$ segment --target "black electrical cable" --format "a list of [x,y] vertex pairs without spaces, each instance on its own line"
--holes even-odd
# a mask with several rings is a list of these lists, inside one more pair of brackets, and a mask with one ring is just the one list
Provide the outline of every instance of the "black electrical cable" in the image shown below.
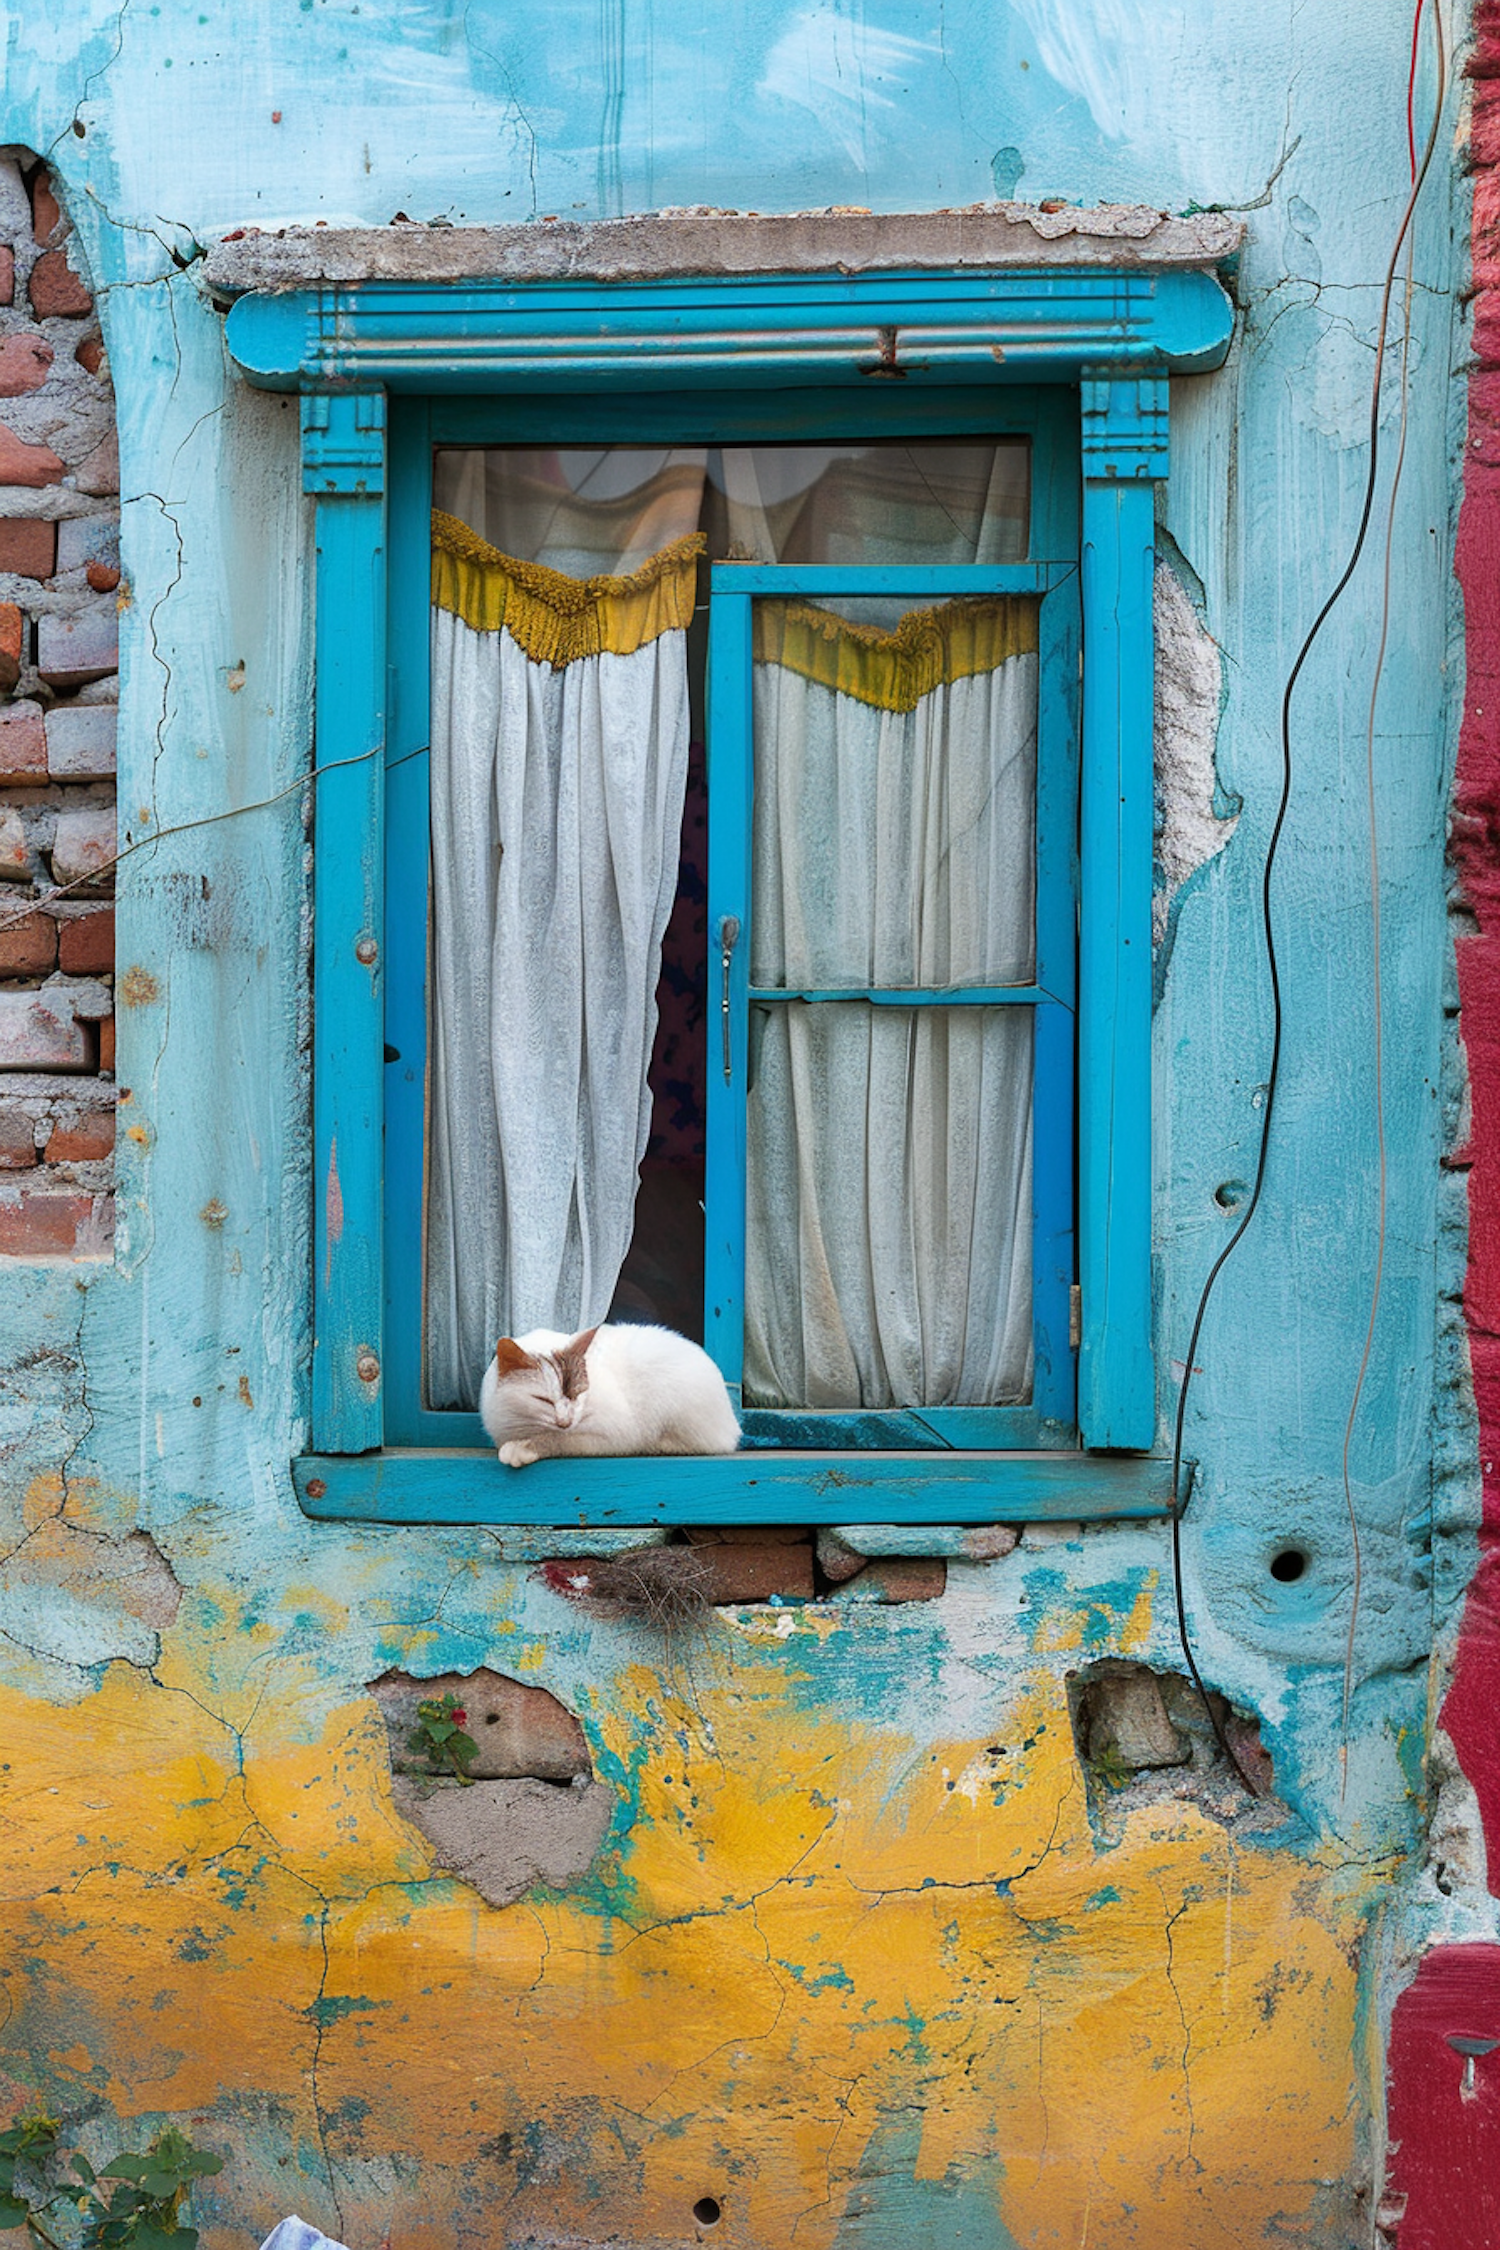
[[[1436,147],[1446,89],[1446,61],[1440,0],[1434,0],[1433,13],[1437,82],[1431,126],[1393,244],[1382,288],[1370,398],[1368,467],[1358,528],[1346,565],[1303,640],[1287,677],[1281,702],[1282,779],[1279,800],[1263,867],[1261,890],[1261,919],[1272,1001],[1271,1059],[1266,1077],[1256,1166],[1250,1195],[1238,1224],[1211,1266],[1196,1304],[1177,1402],[1171,1468],[1171,1532],[1174,1591],[1179,1642],[1193,1683],[1202,1699],[1219,1744],[1235,1773],[1251,1796],[1260,1794],[1231,1748],[1195,1661],[1188,1629],[1182,1570],[1181,1523],[1184,1502],[1181,1479],[1186,1412],[1202,1327],[1218,1277],[1248,1231],[1262,1199],[1279,1077],[1283,1036],[1283,1005],[1272,909],[1272,878],[1294,784],[1290,710],[1297,681],[1328,619],[1346,591],[1362,555],[1372,515],[1378,479],[1380,402],[1391,298],[1401,254]],[[1424,0],[1418,0],[1418,24]]]

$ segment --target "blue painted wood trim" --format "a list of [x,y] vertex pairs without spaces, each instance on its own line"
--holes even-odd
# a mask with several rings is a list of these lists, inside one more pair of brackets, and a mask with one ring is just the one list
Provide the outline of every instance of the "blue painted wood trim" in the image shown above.
[[1222,365],[1232,330],[1232,307],[1220,283],[1208,273],[1093,269],[700,278],[647,282],[432,284],[370,282],[240,298],[227,316],[228,347],[253,381],[269,387],[375,384],[394,391],[662,390],[784,382],[812,385],[899,373],[921,386],[957,380],[1074,381],[1085,369],[1128,366],[1190,372]]
[[1072,562],[953,565],[773,565],[716,561],[711,570],[713,593],[734,592],[757,596],[814,599],[891,595],[911,598],[914,607],[953,596],[1038,595],[1061,583],[1077,569]]
[[1090,383],[1083,430],[1084,462],[1082,561],[1084,656],[1082,755],[1079,1079],[1079,1207],[1082,1338],[1079,1371],[1079,1425],[1087,1445],[1147,1449],[1155,1437],[1155,1390],[1151,1340],[1151,879],[1153,803],[1153,657],[1154,477],[1166,472],[1166,384],[1132,379]]
[[521,1471],[506,1470],[493,1454],[375,1453],[358,1458],[309,1456],[291,1464],[298,1501],[307,1514],[325,1519],[417,1524],[555,1524],[570,1528],[735,1523],[837,1524],[852,1517],[943,1524],[1154,1518],[1170,1514],[1170,1464],[1161,1460],[1064,1453],[953,1453],[909,1454],[739,1454],[725,1458],[669,1457],[539,1462]]
[[747,994],[749,1001],[770,1004],[792,1002],[816,1003],[860,1001],[870,1005],[900,1008],[931,1005],[954,1006],[1036,1005],[1044,1001],[1057,1001],[1058,995],[1040,986],[993,986],[962,988],[786,988],[755,986]]
[[316,589],[314,739],[317,768],[314,843],[314,1011],[319,1055],[314,1088],[314,1332],[312,1422],[314,1444],[326,1449],[355,1451],[382,1442],[382,1009],[384,742],[386,689],[385,400],[378,392],[304,396],[302,404],[303,489],[315,496]]
[[[746,1217],[748,986],[751,941],[752,727],[751,601],[737,590],[716,595],[711,613],[708,667],[708,986],[705,1019],[707,1110],[704,1342],[737,1406],[742,1394]],[[728,1073],[725,1068],[721,934],[731,918],[739,924],[729,966]]]
[[[834,397],[828,389],[756,388],[741,392],[610,393],[606,411],[591,394],[510,392],[491,396],[446,395],[428,398],[432,439],[437,446],[471,446],[500,443],[590,447],[604,442],[682,445],[770,444],[836,435],[841,439],[980,437],[1023,437],[1033,447],[1033,555],[1077,555],[1077,391],[1057,384],[998,384],[990,374],[982,383],[913,390],[904,384],[854,382]],[[1051,502],[1053,467],[1072,477]],[[1037,534],[1057,523],[1058,537]]]
[[448,1417],[425,1417],[438,1428],[424,1431],[422,1407],[428,935],[430,732],[431,459],[426,401],[392,401],[390,448],[390,646],[400,657],[391,667],[392,694],[386,766],[387,902],[384,1041],[386,1310],[384,1437],[390,1445],[485,1443],[477,1415],[456,1433]]

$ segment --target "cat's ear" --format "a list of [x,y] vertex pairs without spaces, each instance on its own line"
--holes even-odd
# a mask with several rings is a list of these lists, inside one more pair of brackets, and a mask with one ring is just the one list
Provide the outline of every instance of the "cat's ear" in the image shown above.
[[534,1369],[539,1363],[533,1354],[526,1352],[513,1338],[501,1337],[496,1344],[495,1364],[498,1377],[502,1377],[528,1369]]
[[578,1334],[556,1350],[554,1356],[562,1381],[565,1396],[577,1398],[588,1385],[586,1354],[597,1333],[597,1325]]

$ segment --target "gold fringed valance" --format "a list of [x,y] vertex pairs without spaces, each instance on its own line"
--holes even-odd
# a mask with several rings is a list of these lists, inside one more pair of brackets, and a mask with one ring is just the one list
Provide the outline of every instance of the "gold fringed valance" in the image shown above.
[[754,604],[754,660],[780,666],[862,703],[893,712],[908,713],[935,687],[998,669],[1012,657],[1037,651],[1037,604],[1029,597],[1003,596],[956,600],[936,608],[909,612],[890,630],[854,624],[803,602],[766,600]]
[[630,655],[665,632],[688,627],[693,610],[697,559],[706,547],[703,534],[690,534],[658,552],[633,573],[575,578],[541,565],[505,556],[452,516],[433,511],[431,601],[482,633],[505,629],[531,660],[558,668],[602,652]]

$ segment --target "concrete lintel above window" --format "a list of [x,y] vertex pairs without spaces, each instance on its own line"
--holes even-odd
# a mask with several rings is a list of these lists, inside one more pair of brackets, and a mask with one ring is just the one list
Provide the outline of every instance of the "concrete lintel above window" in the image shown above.
[[491,227],[406,224],[348,229],[296,227],[270,233],[248,228],[210,247],[205,265],[209,287],[222,298],[365,282],[624,281],[762,274],[1081,267],[1212,270],[1234,260],[1242,244],[1244,226],[1220,212],[1179,217],[1149,206],[1043,207],[1012,202],[933,212],[894,214],[838,209],[779,215],[700,210],[671,211],[602,221],[559,220]]
[[1146,376],[1209,371],[1223,364],[1232,331],[1232,304],[1208,257],[1147,263],[1135,238],[1065,238],[1066,259],[978,254],[931,263],[930,221],[879,221],[891,247],[912,227],[902,260],[845,258],[832,242],[794,258],[795,232],[756,252],[755,229],[795,222],[746,221],[745,263],[727,274],[684,247],[670,260],[671,229],[701,222],[661,220],[664,247],[650,276],[601,274],[584,255],[568,270],[519,271],[515,248],[483,229],[464,256],[489,265],[454,275],[432,246],[450,238],[420,230],[406,273],[286,279],[270,261],[259,276],[267,286],[238,296],[228,310],[227,344],[253,384],[274,389],[363,388],[430,395],[864,385],[895,380],[921,388],[959,383],[1068,382],[1127,368]]

